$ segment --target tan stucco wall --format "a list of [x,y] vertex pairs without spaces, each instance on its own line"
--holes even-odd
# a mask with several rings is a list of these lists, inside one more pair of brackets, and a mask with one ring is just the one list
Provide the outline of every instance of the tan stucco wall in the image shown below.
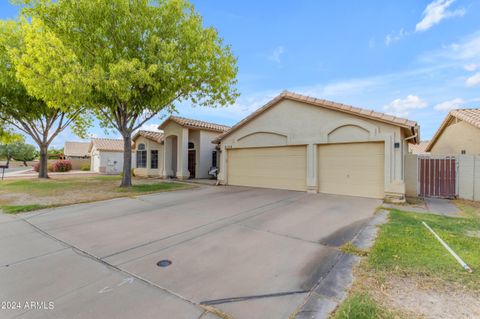
[[472,125],[462,121],[458,121],[457,123],[454,122],[445,129],[431,149],[431,154],[440,155],[448,155],[452,154],[454,155],[461,154],[462,149],[466,151],[466,155],[473,155],[480,154],[480,130]]
[[[229,148],[235,148],[288,145],[307,145],[307,184],[309,191],[317,191],[317,149],[316,145],[330,143],[381,141],[385,143],[385,194],[397,194],[404,195],[405,187],[403,175],[403,160],[406,144],[402,139],[406,136],[402,129],[396,126],[372,120],[295,101],[283,100],[245,125],[226,137],[221,142],[221,169],[219,178],[222,183],[228,184],[226,168],[227,155],[225,156]],[[394,148],[395,142],[400,143],[400,148]]]
[[[145,144],[147,152],[147,168],[134,168],[135,175],[140,176],[148,177],[149,176],[154,177],[158,177],[162,176],[163,160],[164,156],[163,155],[163,145],[149,139],[145,138],[141,136],[136,139],[135,144],[136,148],[132,156],[136,156],[136,151],[139,144]],[[150,169],[151,163],[151,150],[158,150],[158,169]]]

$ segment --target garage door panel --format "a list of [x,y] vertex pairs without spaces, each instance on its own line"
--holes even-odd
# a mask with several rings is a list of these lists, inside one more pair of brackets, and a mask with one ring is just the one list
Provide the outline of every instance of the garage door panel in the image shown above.
[[296,190],[306,190],[306,146],[293,146],[291,147],[257,148],[231,149],[227,151],[228,161],[228,184],[233,185],[273,188]]
[[318,149],[318,169],[319,191],[325,193],[381,198],[384,198],[384,143],[357,143],[353,144],[341,144],[321,145]]

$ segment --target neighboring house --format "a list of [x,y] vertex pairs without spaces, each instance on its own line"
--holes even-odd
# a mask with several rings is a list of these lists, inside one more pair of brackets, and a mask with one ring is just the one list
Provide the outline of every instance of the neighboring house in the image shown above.
[[76,170],[80,169],[85,166],[88,168],[90,165],[90,155],[89,150],[90,146],[90,142],[74,142],[66,141],[64,147],[64,155],[65,159],[70,161],[72,165],[72,169]]
[[465,154],[476,155],[480,154],[480,109],[458,109],[450,112],[445,119],[425,150],[435,155],[450,155]]
[[430,153],[426,151],[426,149],[429,143],[429,141],[422,141],[418,144],[410,144],[408,145],[409,153],[413,154],[414,155],[430,155]]
[[[163,131],[163,135],[156,133],[140,131],[134,137],[137,162],[135,172],[140,175],[157,176],[164,178],[176,178],[180,179],[197,178],[207,178],[212,177],[208,174],[213,167],[218,167],[219,161],[219,157],[217,146],[211,142],[231,127],[227,126],[175,116],[171,116],[158,127]],[[154,159],[158,154],[158,162]]]
[[90,149],[90,142],[72,142],[66,141],[64,147],[64,154],[66,159],[82,158],[82,159],[86,158],[90,158],[89,147]]
[[163,165],[163,134],[164,133],[140,130],[133,136],[132,141],[134,142],[134,146],[136,157],[136,166],[134,170],[136,176],[162,177]]
[[378,198],[390,197],[395,198],[404,198],[405,191],[404,174],[404,155],[408,153],[408,143],[419,143],[419,127],[416,122],[372,111],[292,93],[285,91],[213,141],[220,144],[221,156],[219,180],[223,184],[283,189]]
[[[91,156],[91,171],[103,174],[120,174],[123,169],[123,162],[124,142],[120,139],[98,138],[92,138],[90,143],[89,152]],[[132,169],[134,166],[135,160],[132,153]]]

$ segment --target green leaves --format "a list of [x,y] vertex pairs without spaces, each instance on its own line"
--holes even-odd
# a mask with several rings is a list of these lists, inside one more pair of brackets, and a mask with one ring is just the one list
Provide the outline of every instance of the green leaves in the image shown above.
[[[151,1],[105,0],[63,0],[50,3],[39,1],[23,11],[32,22],[25,30],[26,51],[16,61],[20,67],[18,75],[31,93],[58,107],[63,103],[70,105],[87,105],[105,122],[109,122],[118,129],[132,130],[141,125],[140,115],[146,112],[155,114],[181,100],[190,100],[196,104],[206,106],[228,105],[234,102],[238,94],[234,86],[236,82],[236,60],[229,46],[225,46],[214,29],[203,27],[201,18],[188,1],[178,0],[158,1],[155,6]],[[41,79],[32,81],[33,76]]]

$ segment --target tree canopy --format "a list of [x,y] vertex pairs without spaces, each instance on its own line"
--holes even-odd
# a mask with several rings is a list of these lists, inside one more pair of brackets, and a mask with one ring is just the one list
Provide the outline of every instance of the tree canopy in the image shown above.
[[64,107],[73,106],[77,107],[86,106],[98,117],[104,127],[116,128],[123,137],[125,148],[122,186],[131,186],[131,133],[163,110],[171,112],[175,110],[175,104],[182,101],[190,101],[193,105],[213,107],[233,104],[238,94],[235,87],[237,70],[236,60],[229,46],[225,45],[215,29],[203,26],[202,18],[187,0],[161,0],[157,1],[141,0],[59,0],[54,2],[43,0],[25,1],[24,15],[32,22],[25,28],[26,49],[16,60],[17,74],[30,93],[52,105]]
[[34,146],[29,144],[25,144],[24,142],[20,141],[16,141],[16,142],[0,145],[0,158],[5,158],[7,161],[7,165],[12,159],[14,160],[23,162],[26,167],[27,165],[26,161],[31,161],[35,159],[38,154]]
[[[57,104],[50,102],[49,104],[39,96],[35,96],[35,91],[30,89],[19,80],[22,69],[25,65],[20,63],[21,59],[28,51],[28,35],[26,31],[31,29],[31,25],[24,21],[0,21],[0,121],[30,136],[40,148],[40,164],[39,177],[48,178],[47,167],[47,153],[50,143],[70,124],[75,123],[73,130],[83,136],[89,122],[87,117],[82,117],[84,110],[80,107],[67,107],[65,103]],[[30,81],[42,81],[41,73],[30,74]],[[51,72],[47,65],[43,65],[43,71]]]

